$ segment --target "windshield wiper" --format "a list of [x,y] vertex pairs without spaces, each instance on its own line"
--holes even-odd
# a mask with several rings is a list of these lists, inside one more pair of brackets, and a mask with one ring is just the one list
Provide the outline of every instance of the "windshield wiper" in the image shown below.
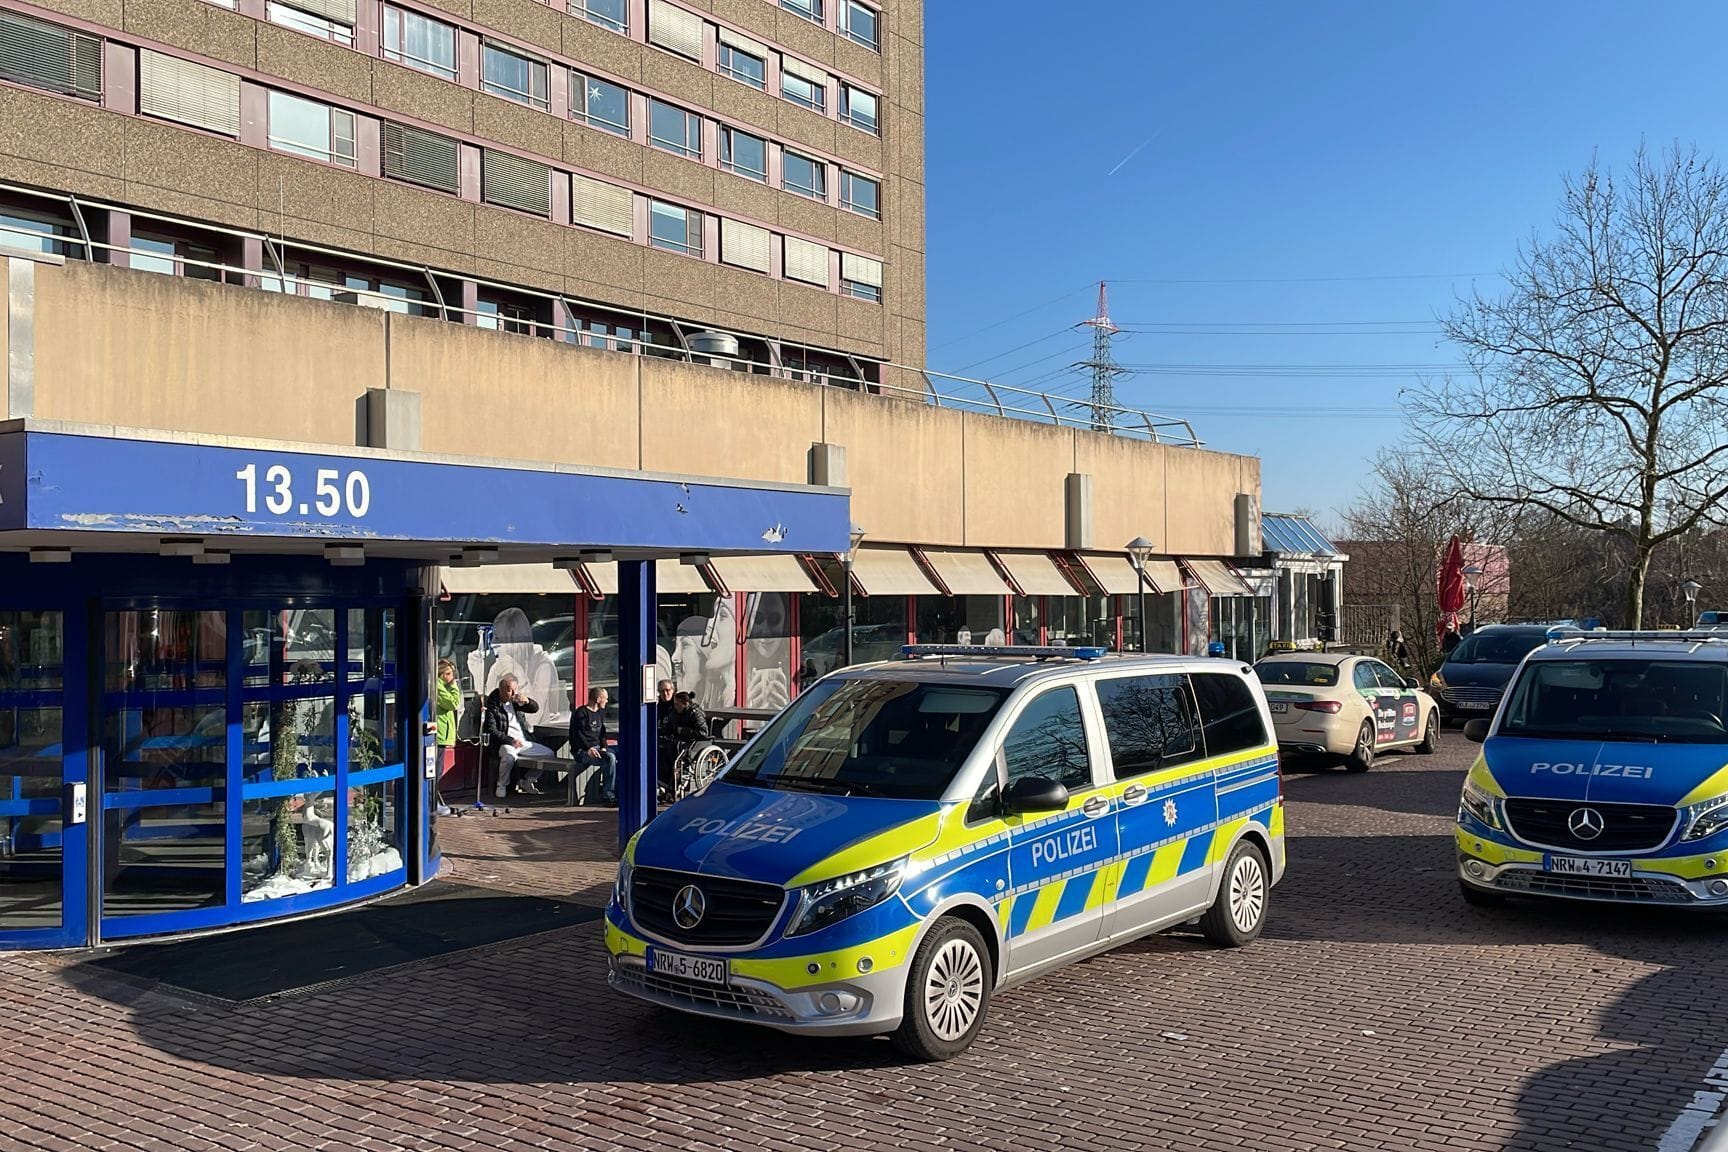
[[796,791],[805,791],[826,794],[839,794],[850,795],[852,790],[849,786],[834,781],[803,777],[774,776],[761,783],[766,787]]

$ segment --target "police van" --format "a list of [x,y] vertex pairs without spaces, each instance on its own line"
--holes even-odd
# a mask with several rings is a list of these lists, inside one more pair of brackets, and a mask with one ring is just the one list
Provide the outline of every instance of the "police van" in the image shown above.
[[1524,659],[1493,721],[1470,721],[1465,736],[1484,745],[1463,786],[1455,833],[1463,899],[1474,905],[1500,904],[1508,894],[1688,907],[1728,906],[1728,633],[1705,631],[1621,632],[1558,630]]
[[1215,659],[1107,655],[1102,649],[911,646],[900,660],[846,669],[817,681],[742,749],[715,784],[667,809],[627,844],[606,918],[610,983],[624,993],[674,1008],[799,1032],[846,1035],[890,1033],[902,1052],[925,1061],[956,1056],[979,1034],[993,993],[1145,934],[1193,921],[1219,946],[1243,946],[1259,934],[1285,862],[1280,774],[1267,704],[1249,667]]

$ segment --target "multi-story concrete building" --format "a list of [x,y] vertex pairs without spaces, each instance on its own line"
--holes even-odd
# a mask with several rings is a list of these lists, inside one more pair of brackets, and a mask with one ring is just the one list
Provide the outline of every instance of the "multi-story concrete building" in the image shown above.
[[[1201,449],[1188,430],[1129,413],[1111,430],[1055,399],[977,389],[924,374],[923,49],[917,0],[142,0],[0,0],[0,420],[0,944],[83,944],[299,914],[421,881],[436,867],[435,761],[425,733],[434,658],[451,658],[470,700],[513,668],[543,705],[542,737],[592,685],[615,689],[624,831],[652,813],[651,680],[666,674],[714,707],[774,708],[846,656],[881,657],[908,640],[1002,639],[1202,649],[1224,622],[1267,618],[1215,605],[1248,594],[1229,561],[1258,556],[1258,461]],[[1122,544],[1138,536],[1155,545],[1140,577]]]

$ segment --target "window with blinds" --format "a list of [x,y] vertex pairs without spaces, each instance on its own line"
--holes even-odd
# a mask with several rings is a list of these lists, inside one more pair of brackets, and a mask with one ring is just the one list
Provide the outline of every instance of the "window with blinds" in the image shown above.
[[633,195],[630,190],[572,173],[572,219],[574,223],[625,237],[633,235]]
[[880,302],[882,298],[882,265],[880,261],[848,253],[842,253],[841,264],[842,289],[847,294],[858,298]]
[[730,219],[721,219],[721,261],[727,264],[764,273],[769,272],[769,255],[770,233],[765,229]]
[[384,176],[454,194],[460,194],[459,147],[457,140],[385,120],[382,125],[382,167]]
[[100,100],[102,88],[102,41],[96,37],[0,9],[0,78],[27,86],[93,100]]
[[548,216],[550,209],[550,168],[543,163],[488,149],[484,151],[482,162],[482,199],[488,203],[514,208],[540,216]]
[[148,49],[140,49],[139,93],[140,111],[146,114],[173,120],[232,137],[238,137],[240,124],[240,77],[204,65],[164,55]]
[[787,235],[784,239],[783,270],[786,278],[816,285],[825,288],[829,286],[830,252],[826,246]]
[[698,16],[663,0],[650,0],[648,37],[652,43],[695,60],[701,60],[704,35],[704,21]]

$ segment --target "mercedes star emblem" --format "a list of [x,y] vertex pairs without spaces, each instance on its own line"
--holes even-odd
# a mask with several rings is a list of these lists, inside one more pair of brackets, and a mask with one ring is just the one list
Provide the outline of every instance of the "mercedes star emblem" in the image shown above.
[[1594,840],[1604,831],[1605,823],[1601,813],[1592,808],[1585,807],[1576,809],[1570,814],[1568,825],[1570,831],[1578,840]]
[[694,929],[701,921],[705,912],[705,897],[702,891],[694,885],[687,885],[677,892],[673,902],[672,913],[675,923],[681,928],[687,930]]

